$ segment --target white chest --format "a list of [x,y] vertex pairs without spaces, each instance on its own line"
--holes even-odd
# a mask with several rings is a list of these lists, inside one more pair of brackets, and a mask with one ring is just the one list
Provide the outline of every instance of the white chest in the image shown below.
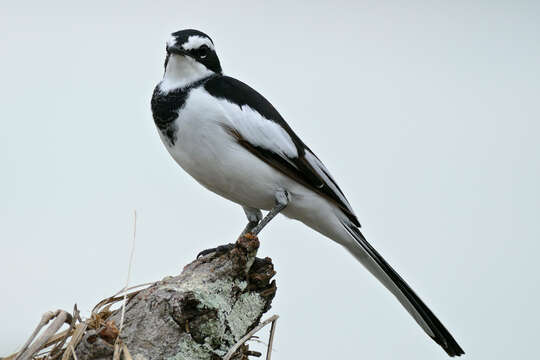
[[202,185],[224,197],[241,204],[261,208],[267,208],[273,206],[273,195],[276,188],[280,186],[282,176],[269,166],[237,143],[223,127],[224,124],[230,125],[235,123],[242,114],[237,105],[212,97],[202,88],[198,88],[191,91],[175,122],[176,132],[176,142],[172,145],[161,135],[167,149],[176,162]]
[[196,89],[191,92],[182,109],[179,110],[178,117],[175,121],[176,134],[176,140],[174,144],[164,141],[168,151],[178,164],[198,180],[206,182],[207,178],[219,176],[222,169],[220,155],[228,148],[232,146],[231,141],[220,125],[224,116],[215,100],[202,89]]

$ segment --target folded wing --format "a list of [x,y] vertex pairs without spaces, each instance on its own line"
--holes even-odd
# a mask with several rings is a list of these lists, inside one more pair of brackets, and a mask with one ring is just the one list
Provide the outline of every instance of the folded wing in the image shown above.
[[264,97],[247,85],[233,78],[225,76],[218,76],[207,81],[204,85],[205,90],[214,96],[228,101],[238,106],[242,116],[236,117],[223,126],[244,148],[274,168],[298,182],[334,202],[343,212],[354,225],[360,226],[358,220],[343,193],[324,165],[318,158],[300,139],[271,104]]

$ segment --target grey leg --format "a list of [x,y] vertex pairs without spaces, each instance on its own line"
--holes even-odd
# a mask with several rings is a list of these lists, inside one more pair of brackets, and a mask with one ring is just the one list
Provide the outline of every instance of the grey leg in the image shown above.
[[[248,219],[248,224],[241,235],[242,236],[249,232],[254,235],[256,235],[279,213],[290,203],[289,195],[286,190],[280,190],[275,193],[275,201],[276,205],[270,210],[264,218],[262,218],[262,214],[260,210],[248,207],[244,207],[244,211]],[[232,244],[226,244],[214,248],[201,251],[197,256],[197,258],[216,252],[225,252],[230,250],[236,245]]]
[[252,230],[259,222],[263,218],[262,213],[259,209],[257,209],[249,207],[243,207],[245,213],[248,220],[248,223],[242,232],[240,236],[242,236],[249,232],[253,231]]
[[290,201],[288,192],[282,189],[276,192],[275,196],[275,200],[276,204],[258,224],[251,230],[251,234],[256,235],[279,213],[286,208]]
[[[248,207],[243,207],[245,213],[248,220],[248,223],[242,232],[240,236],[241,237],[247,233],[252,231],[252,230],[259,222],[263,218],[262,213],[259,209]],[[197,256],[197,258],[213,253],[218,252],[216,253],[221,253],[229,251],[236,245],[231,243],[229,244],[221,245],[214,248],[207,249],[200,252]]]

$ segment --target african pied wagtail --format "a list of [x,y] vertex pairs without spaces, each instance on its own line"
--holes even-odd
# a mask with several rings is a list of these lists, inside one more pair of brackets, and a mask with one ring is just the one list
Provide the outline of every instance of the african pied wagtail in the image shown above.
[[[360,224],[344,194],[321,161],[300,139],[271,104],[260,94],[239,80],[223,75],[213,42],[208,36],[198,30],[182,30],[172,34],[166,45],[165,71],[163,79],[155,88],[151,103],[153,116],[161,138],[170,154],[180,166],[206,188],[242,206],[249,221],[243,232],[256,234],[278,213],[300,221],[343,246],[377,278],[399,301],[428,335],[451,356],[458,356],[465,353],[445,327],[399,275],[367,241],[359,230]],[[264,219],[260,209],[270,210]]]

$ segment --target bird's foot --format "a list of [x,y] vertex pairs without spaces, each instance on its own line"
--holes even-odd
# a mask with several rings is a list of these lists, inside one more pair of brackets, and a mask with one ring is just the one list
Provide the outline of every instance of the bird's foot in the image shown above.
[[[202,256],[206,256],[206,255],[214,253],[223,254],[223,253],[231,251],[236,245],[235,243],[228,243],[230,244],[220,245],[214,248],[207,249],[202,251],[197,255],[197,259]],[[237,243],[244,241],[258,240],[258,237],[250,232],[246,233],[243,233],[238,239]]]
[[246,226],[242,232],[239,237],[240,238],[251,232],[253,229],[254,228],[258,225],[259,221],[250,221]]
[[197,255],[197,259],[202,256],[205,256],[212,253],[217,253],[219,254],[227,252],[233,249],[235,245],[234,243],[228,243],[230,244],[221,245],[214,248],[207,249],[202,251]]

